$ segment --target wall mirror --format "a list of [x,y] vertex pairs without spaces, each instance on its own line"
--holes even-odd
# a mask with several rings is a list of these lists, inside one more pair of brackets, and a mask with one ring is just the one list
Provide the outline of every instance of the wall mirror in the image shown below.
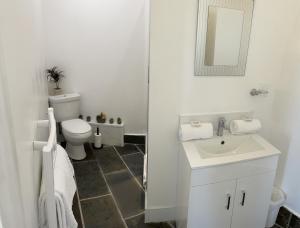
[[195,76],[244,76],[246,67],[251,29],[254,1],[252,0],[199,0],[198,22],[197,35],[195,66]]

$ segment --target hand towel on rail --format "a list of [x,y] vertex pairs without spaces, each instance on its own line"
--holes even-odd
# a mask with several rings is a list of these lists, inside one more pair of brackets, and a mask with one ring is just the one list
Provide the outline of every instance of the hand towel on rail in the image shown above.
[[[72,210],[73,197],[74,197],[76,190],[76,186],[74,178],[74,170],[72,165],[67,155],[65,150],[58,144],[54,160],[54,188],[55,200],[57,219],[58,228],[77,228],[78,225],[74,217]],[[45,187],[43,183],[44,179],[42,179],[41,193],[39,199],[39,221],[42,228],[48,228],[48,224],[46,216],[46,191]]]

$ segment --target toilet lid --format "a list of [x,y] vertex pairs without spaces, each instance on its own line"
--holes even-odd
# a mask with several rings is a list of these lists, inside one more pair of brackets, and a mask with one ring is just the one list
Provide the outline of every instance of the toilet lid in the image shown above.
[[91,126],[85,121],[80,119],[74,119],[70,120],[64,121],[62,123],[62,128],[67,131],[74,134],[83,134],[89,132],[91,130]]

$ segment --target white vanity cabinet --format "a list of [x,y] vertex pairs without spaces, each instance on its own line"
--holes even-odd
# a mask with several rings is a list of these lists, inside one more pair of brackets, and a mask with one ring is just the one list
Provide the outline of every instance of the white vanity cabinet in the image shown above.
[[178,201],[177,210],[177,227],[182,228],[264,228],[267,216],[278,160],[278,156],[273,156],[215,166],[195,168],[191,166],[188,158],[185,153],[183,146],[180,151],[179,162]]
[[275,172],[272,172],[259,175],[243,178],[237,180],[236,191],[233,209],[232,223],[231,227],[234,228],[255,228],[253,227],[261,228],[265,227],[267,215],[271,197],[273,185],[273,181],[275,176]]
[[192,187],[190,194],[189,219],[188,223],[188,227],[196,227],[215,228],[219,227],[226,228],[231,228],[231,220],[233,212],[233,200],[235,193],[236,181],[226,181],[223,182],[201,186]]

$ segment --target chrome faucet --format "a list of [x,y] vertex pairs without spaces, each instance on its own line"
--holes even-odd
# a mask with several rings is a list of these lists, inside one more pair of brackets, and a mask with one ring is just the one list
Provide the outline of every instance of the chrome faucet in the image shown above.
[[225,126],[226,120],[224,117],[222,117],[218,119],[218,123],[217,136],[218,136],[222,137],[224,133]]

